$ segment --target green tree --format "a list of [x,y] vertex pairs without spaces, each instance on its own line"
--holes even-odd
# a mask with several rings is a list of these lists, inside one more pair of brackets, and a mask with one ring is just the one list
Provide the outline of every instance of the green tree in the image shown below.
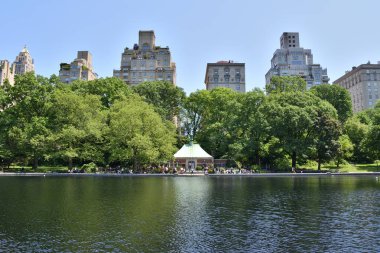
[[132,89],[135,93],[139,94],[144,100],[146,102],[154,106],[155,111],[165,120],[173,122],[177,127],[177,147],[181,147],[186,141],[186,140],[182,134],[180,126],[181,124],[181,111],[183,107],[184,100],[186,96],[182,88],[179,87],[170,82],[164,81],[147,81],[135,86],[133,86]]
[[118,162],[125,164],[133,164],[134,170],[140,170],[142,165],[153,163],[166,162],[171,159],[176,149],[174,145],[175,143],[175,129],[172,123],[164,120],[155,112],[153,107],[145,102],[139,96],[130,96],[115,102],[111,107],[110,112],[110,128],[108,136],[111,154],[111,161]]
[[255,163],[256,164],[261,165],[261,157],[264,143],[266,143],[268,139],[268,125],[264,114],[259,109],[265,101],[265,95],[263,91],[256,89],[240,96],[239,100],[241,104],[240,110],[236,111],[237,116],[231,125],[236,127],[232,130],[233,142],[230,146],[230,157],[243,163],[242,164],[247,166]]
[[317,116],[315,120],[313,129],[314,143],[314,155],[318,164],[318,170],[320,171],[322,162],[327,162],[333,159],[337,154],[339,150],[339,138],[341,134],[341,126],[337,118],[337,114],[335,108],[332,107],[332,105],[325,101],[319,101],[316,108]]
[[324,100],[332,104],[337,111],[340,122],[344,123],[348,118],[352,116],[352,105],[350,93],[349,94],[348,90],[338,85],[332,84],[334,85],[323,84],[312,87],[310,91],[315,95]]
[[260,155],[263,159],[265,162],[265,168],[269,169],[268,168],[268,164],[270,168],[279,169],[286,169],[290,166],[289,165],[288,161],[289,157],[286,153],[283,148],[280,140],[276,137],[268,135],[268,140],[264,141],[260,151]]
[[366,137],[368,134],[370,127],[365,121],[361,120],[361,118],[367,120],[367,118],[359,114],[356,114],[356,115],[348,119],[344,125],[344,133],[349,136],[354,148],[353,153],[352,160],[356,162],[369,162],[370,158],[366,152],[365,149],[364,141]]
[[63,90],[59,89],[55,91],[52,100],[52,106],[49,112],[50,125],[52,126],[52,134],[48,137],[53,147],[54,155],[68,160],[68,168],[71,170],[73,166],[73,160],[77,159],[81,161],[90,161],[99,163],[103,163],[103,152],[102,147],[104,143],[103,135],[106,128],[106,119],[99,96],[87,94],[88,95],[79,95],[70,90],[66,89]]
[[278,139],[283,149],[292,159],[292,167],[296,168],[297,156],[301,155],[305,155],[309,152],[313,146],[314,140],[313,132],[318,114],[317,109],[321,100],[317,97],[309,93],[301,92],[284,92],[271,94],[261,108],[261,111],[265,116],[268,122],[270,135]]
[[38,161],[48,157],[48,146],[46,141],[46,137],[50,132],[46,113],[49,108],[51,95],[54,90],[56,80],[53,78],[50,79],[39,76],[35,77],[34,73],[28,73],[24,75],[17,75],[15,79],[15,85],[11,86],[7,84],[2,87],[1,97],[3,110],[1,112],[2,116],[0,122],[0,127],[2,130],[2,148],[8,151],[2,153],[8,158],[12,157],[24,162],[32,161],[32,165],[35,170],[38,166]]
[[271,79],[270,83],[266,85],[265,89],[267,93],[268,94],[282,92],[302,92],[306,91],[306,83],[304,79],[298,76],[273,76]]
[[380,160],[380,125],[376,124],[378,125],[373,125],[370,127],[366,137],[363,144],[365,147],[366,152],[371,160],[371,161]]
[[184,134],[188,137],[188,141],[192,141],[196,139],[198,132],[201,128],[203,117],[208,113],[208,109],[209,91],[205,90],[198,90],[192,93],[187,97],[186,97],[184,101],[184,105],[181,111],[181,123],[184,130]]
[[203,105],[200,106],[206,109],[202,113],[201,127],[198,132],[196,140],[201,144],[203,148],[211,154],[215,158],[231,158],[229,150],[229,145],[235,141],[237,126],[236,126],[238,114],[241,107],[240,99],[243,95],[237,92],[227,88],[217,88],[210,91],[206,91],[207,95],[203,97]]
[[160,114],[162,118],[170,121],[179,115],[185,96],[183,89],[177,86],[170,82],[164,81],[148,81],[140,84],[136,86],[132,87],[133,91],[140,95],[147,103],[151,104],[155,107],[155,111]]
[[342,162],[351,158],[353,154],[354,147],[350,139],[347,135],[341,135],[339,138],[339,148],[335,159],[337,167],[338,169]]
[[121,79],[112,77],[114,78],[102,78],[90,81],[76,81],[71,84],[64,84],[64,86],[70,87],[74,92],[81,94],[85,94],[89,95],[90,94],[99,96],[103,106],[109,108],[113,104],[115,100],[119,99],[132,93],[131,89],[124,83]]
[[364,138],[363,144],[365,151],[371,159],[372,160],[380,160],[380,100],[379,100],[373,109],[367,110],[367,114],[369,117],[370,122],[368,131],[365,140]]

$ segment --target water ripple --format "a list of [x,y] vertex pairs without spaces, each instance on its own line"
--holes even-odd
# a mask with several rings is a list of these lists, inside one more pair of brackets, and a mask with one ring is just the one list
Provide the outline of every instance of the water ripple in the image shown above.
[[370,177],[324,178],[175,178],[49,178],[42,180],[36,178],[19,178],[0,178],[0,252],[215,252],[380,252],[380,185]]

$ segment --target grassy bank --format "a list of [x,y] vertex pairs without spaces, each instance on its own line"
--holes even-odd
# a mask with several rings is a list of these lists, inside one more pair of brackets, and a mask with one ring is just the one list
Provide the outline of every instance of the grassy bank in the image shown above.
[[[328,170],[332,172],[341,172],[350,173],[369,172],[380,172],[380,163],[378,164],[344,164],[340,166],[340,168],[335,167],[337,166],[326,165],[322,166],[321,170]],[[316,169],[318,168],[314,168],[312,169]]]

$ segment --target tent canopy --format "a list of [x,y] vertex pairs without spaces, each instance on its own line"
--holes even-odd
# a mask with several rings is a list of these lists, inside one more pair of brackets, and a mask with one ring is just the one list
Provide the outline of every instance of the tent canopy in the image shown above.
[[182,146],[182,148],[174,154],[174,157],[177,158],[198,158],[203,159],[207,158],[208,159],[212,159],[213,157],[203,150],[199,144],[190,143]]

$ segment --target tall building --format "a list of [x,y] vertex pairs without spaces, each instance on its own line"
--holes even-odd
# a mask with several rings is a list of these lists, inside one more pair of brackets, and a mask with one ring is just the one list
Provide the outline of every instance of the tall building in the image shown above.
[[353,67],[351,71],[347,71],[344,75],[335,81],[333,82],[345,88],[350,92],[351,96],[352,104],[354,112],[358,112],[363,110],[369,108],[373,107],[379,99],[380,95],[380,61],[376,64],[363,64],[357,67]]
[[10,65],[9,61],[7,60],[0,60],[0,85],[3,85],[6,79],[7,79],[12,86],[14,83],[14,77],[15,69],[15,65]]
[[16,75],[21,74],[26,74],[24,73],[35,71],[34,65],[34,61],[31,56],[29,52],[25,46],[16,58],[13,64],[15,65],[15,73]]
[[217,87],[223,87],[230,88],[236,91],[241,92],[245,92],[245,63],[235,63],[232,61],[219,61],[215,63],[208,63],[207,65],[205,79],[206,89],[209,90],[213,89]]
[[97,74],[93,72],[92,59],[92,54],[88,51],[78,51],[77,54],[77,58],[72,62],[70,64],[66,63],[61,63],[60,66],[59,75],[61,82],[68,83],[70,83],[75,80],[83,80],[87,81],[96,79],[97,78]]
[[271,67],[265,76],[266,80],[266,84],[269,84],[272,76],[300,76],[306,80],[308,90],[313,86],[318,85],[324,83],[328,83],[329,79],[327,73],[327,69],[323,69],[320,64],[313,64],[313,56],[310,49],[305,49],[300,46],[299,37],[299,33],[294,33],[286,32],[282,34],[280,40],[281,48],[276,50],[271,60]]
[[172,62],[171,55],[169,47],[161,47],[155,45],[155,36],[154,31],[139,31],[139,43],[134,45],[130,50],[127,46],[122,54],[120,70],[113,70],[113,76],[121,79],[126,83],[132,85],[136,85],[144,81],[163,80],[176,84],[176,66],[174,62]]

